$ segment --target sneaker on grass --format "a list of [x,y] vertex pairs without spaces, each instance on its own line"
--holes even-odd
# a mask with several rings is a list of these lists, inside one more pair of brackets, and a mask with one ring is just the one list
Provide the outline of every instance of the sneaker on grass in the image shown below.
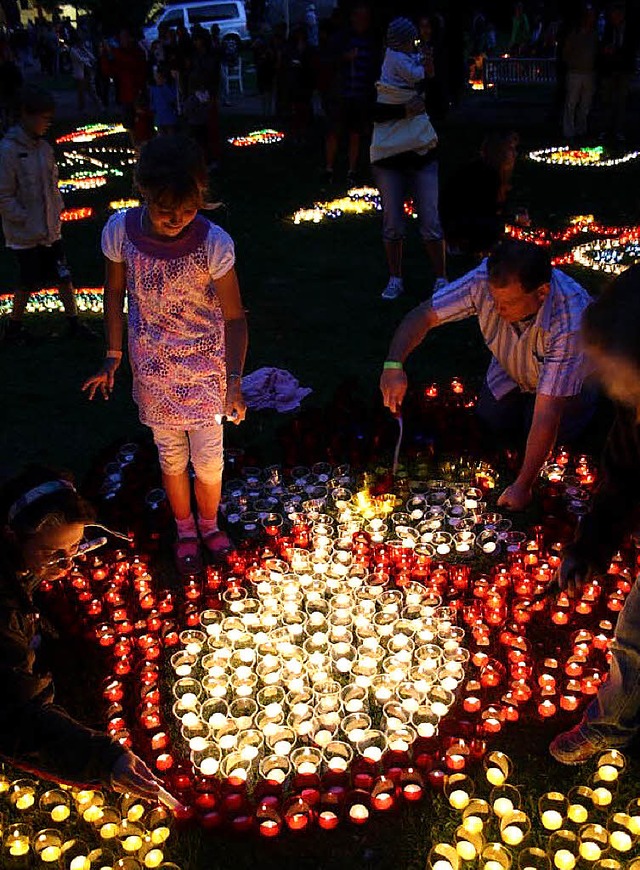
[[576,765],[584,763],[603,750],[597,746],[589,739],[584,723],[580,723],[571,729],[556,736],[550,745],[549,750],[555,760],[565,765]]
[[391,300],[395,299],[403,293],[404,291],[403,279],[396,277],[390,277],[387,285],[381,295],[384,300]]

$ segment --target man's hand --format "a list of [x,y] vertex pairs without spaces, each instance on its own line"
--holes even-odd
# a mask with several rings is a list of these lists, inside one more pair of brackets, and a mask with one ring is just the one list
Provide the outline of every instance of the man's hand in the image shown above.
[[564,555],[562,562],[557,571],[555,578],[557,584],[560,590],[565,591],[570,598],[578,597],[584,585],[590,578],[592,573],[592,569],[588,562],[567,549]]
[[116,760],[111,773],[111,787],[118,792],[127,792],[143,799],[157,800],[160,792],[164,790],[162,783],[156,778],[143,761],[133,753],[127,750]]
[[225,415],[227,419],[237,425],[245,419],[246,413],[246,405],[243,398],[241,388],[241,382],[239,378],[235,378],[228,381],[225,409]]
[[408,382],[406,374],[403,369],[384,369],[380,379],[380,387],[382,394],[384,405],[394,414],[400,413],[402,403],[406,394]]
[[532,491],[531,487],[522,485],[516,481],[505,489],[499,498],[497,503],[499,507],[503,507],[513,511],[522,511],[529,505],[532,499]]
[[108,400],[114,387],[115,379],[115,374],[121,363],[121,359],[107,358],[104,362],[102,368],[94,375],[86,380],[81,390],[88,392],[88,396],[89,400],[93,400],[97,392],[100,392],[105,400]]

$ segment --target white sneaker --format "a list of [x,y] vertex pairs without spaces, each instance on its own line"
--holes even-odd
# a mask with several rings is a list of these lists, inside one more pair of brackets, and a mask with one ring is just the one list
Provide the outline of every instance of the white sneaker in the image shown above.
[[381,295],[383,299],[390,300],[395,299],[404,292],[403,278],[390,277],[387,285]]
[[448,285],[448,280],[443,277],[438,277],[434,283],[432,291],[432,295]]

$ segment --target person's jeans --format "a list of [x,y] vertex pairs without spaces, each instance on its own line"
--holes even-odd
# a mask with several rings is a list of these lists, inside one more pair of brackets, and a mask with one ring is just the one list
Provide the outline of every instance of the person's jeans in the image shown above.
[[563,124],[564,137],[571,138],[584,135],[587,130],[587,123],[595,89],[595,74],[588,72],[568,72],[566,83],[566,93]]
[[[485,379],[476,408],[476,413],[484,425],[505,444],[525,440],[531,425],[536,397],[536,393],[526,393],[517,388],[513,389],[499,400],[495,399]],[[567,400],[567,407],[561,419],[557,438],[559,442],[570,442],[580,434],[592,418],[596,407],[597,393],[590,387],[584,387],[580,394]]]
[[418,216],[419,231],[423,241],[433,241],[442,239],[443,235],[438,212],[438,163],[434,160],[415,170],[401,170],[372,165],[374,180],[380,192],[383,210],[383,240],[388,241],[399,241],[404,239],[406,219],[404,205],[407,195],[413,194],[414,206]]
[[583,723],[590,741],[603,748],[621,748],[629,743],[640,728],[640,578],[636,580],[619,616],[611,648],[612,656],[608,681],[602,685],[597,695],[587,708],[583,718]]

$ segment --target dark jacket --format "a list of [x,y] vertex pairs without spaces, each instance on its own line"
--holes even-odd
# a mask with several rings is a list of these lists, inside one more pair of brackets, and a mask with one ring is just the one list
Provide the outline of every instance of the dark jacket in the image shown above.
[[601,465],[601,480],[595,495],[591,512],[585,517],[579,527],[576,539],[571,549],[574,554],[600,571],[605,571],[626,535],[634,530],[640,505],[637,493],[640,485],[640,431],[634,410],[619,405],[615,420],[604,448]]
[[53,703],[54,689],[51,674],[39,671],[36,647],[38,642],[39,618],[32,597],[36,584],[31,576],[19,577],[6,563],[0,566],[0,755],[17,766],[25,768],[46,778],[73,784],[86,785],[109,782],[113,764],[125,750],[107,734],[98,732],[81,724]]

